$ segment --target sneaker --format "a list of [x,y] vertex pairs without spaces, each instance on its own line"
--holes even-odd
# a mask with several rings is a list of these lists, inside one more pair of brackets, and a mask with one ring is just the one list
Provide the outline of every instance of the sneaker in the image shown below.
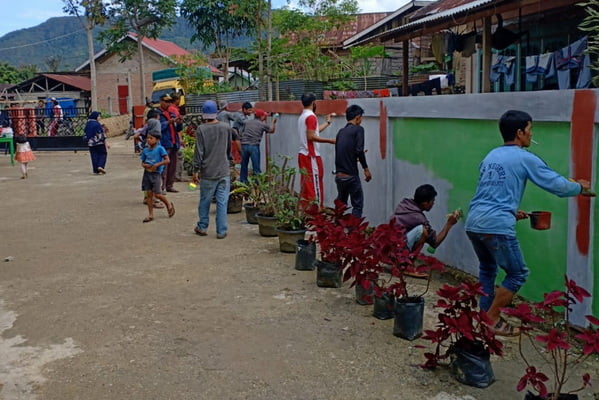
[[169,192],[173,193],[177,193],[180,192],[176,189],[172,188],[167,188],[166,191]]
[[194,230],[195,233],[200,236],[206,236],[207,234],[208,233],[204,230],[198,229],[200,228],[195,227]]
[[217,239],[222,239],[226,238],[227,234],[228,233],[224,233],[222,234],[217,234]]

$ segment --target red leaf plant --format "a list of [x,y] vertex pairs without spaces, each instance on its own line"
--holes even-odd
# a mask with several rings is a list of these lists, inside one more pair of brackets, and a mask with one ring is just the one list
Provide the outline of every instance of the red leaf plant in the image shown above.
[[[345,204],[335,199],[335,209],[328,208],[320,209],[317,205],[313,204],[306,210],[307,218],[307,225],[309,229],[316,233],[316,240],[320,246],[320,252],[322,261],[338,265],[342,269],[349,265],[350,266],[364,262],[364,245],[368,232],[368,224],[364,222],[364,218],[359,218],[347,212],[348,208]],[[343,277],[345,282],[351,275],[347,270]]]
[[450,356],[456,347],[467,349],[473,349],[477,343],[485,350],[491,354],[502,355],[502,343],[495,338],[494,331],[489,327],[493,325],[485,311],[478,310],[477,296],[484,296],[481,283],[463,282],[456,286],[445,284],[437,290],[437,294],[440,298],[434,306],[443,310],[438,315],[438,320],[435,330],[425,330],[423,339],[428,340],[435,345],[435,350],[424,354],[426,360],[422,367],[424,368],[433,369],[443,363],[448,363]]
[[[428,290],[430,286],[430,276],[424,291],[416,295],[409,293],[405,272],[428,272],[432,269],[443,270],[443,264],[435,258],[417,252],[411,253],[408,249],[404,227],[396,226],[395,221],[378,225],[370,234],[360,238],[362,244],[356,243],[358,250],[353,254],[355,262],[350,263],[347,272],[354,280],[353,285],[360,285],[367,290],[373,287],[375,296],[380,298],[385,294],[394,299],[404,298],[409,299],[423,296]],[[388,267],[389,277],[385,278],[381,277]]]
[[[585,316],[591,325],[576,334],[571,330],[570,315],[573,305],[583,302],[585,298],[590,297],[588,292],[566,276],[565,281],[565,291],[554,291],[544,294],[543,300],[532,304],[521,304],[514,308],[506,308],[501,310],[506,314],[520,320],[519,352],[526,365],[525,373],[518,382],[517,390],[522,392],[528,385],[543,399],[554,400],[558,399],[573,370],[592,354],[599,354],[599,331],[593,326],[599,326],[599,319],[592,316]],[[544,362],[543,366],[548,370],[545,374],[524,355],[523,344],[524,337],[528,338],[532,347]],[[579,387],[566,393],[575,393],[590,385],[590,374],[586,373],[582,375],[582,381]],[[540,328],[548,325],[552,327],[547,332],[538,335],[534,333],[535,328]],[[576,339],[582,344],[582,348],[577,344]]]

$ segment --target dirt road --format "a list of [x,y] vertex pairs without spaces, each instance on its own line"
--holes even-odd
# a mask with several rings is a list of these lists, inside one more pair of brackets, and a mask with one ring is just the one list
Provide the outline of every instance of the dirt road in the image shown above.
[[[523,366],[516,360],[515,341],[506,340],[506,358],[493,360],[497,382],[484,391],[459,384],[444,370],[429,372],[417,367],[423,360],[420,340],[409,342],[392,336],[392,321],[378,321],[371,316],[371,308],[357,305],[350,288],[325,289],[315,286],[315,272],[294,271],[294,255],[279,253],[277,239],[259,237],[257,226],[246,224],[244,214],[229,215],[229,236],[217,241],[212,218],[208,237],[199,237],[192,232],[197,216],[197,192],[189,192],[183,182],[176,185],[181,192],[167,195],[176,206],[176,215],[169,220],[165,210],[157,210],[154,222],[142,224],[147,211],[141,202],[139,161],[123,137],[113,138],[105,177],[92,175],[88,153],[56,152],[37,153],[27,180],[21,180],[18,166],[10,167],[7,156],[0,156],[0,396],[4,400],[197,399],[484,399],[507,400],[524,398],[514,390]],[[434,320],[432,296],[427,299],[426,324],[430,327]],[[436,284],[448,278],[438,277]]]

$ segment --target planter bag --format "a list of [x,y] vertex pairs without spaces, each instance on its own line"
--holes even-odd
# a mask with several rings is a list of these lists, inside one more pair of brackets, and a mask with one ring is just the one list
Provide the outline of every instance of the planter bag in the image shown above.
[[422,335],[423,326],[424,302],[424,297],[414,297],[416,298],[400,299],[395,301],[394,312],[394,318],[393,335],[399,337],[409,340],[414,340]]
[[314,266],[316,251],[316,247],[315,243],[307,240],[300,239],[296,241],[297,245],[295,263],[295,270],[314,270],[315,266]]
[[359,282],[355,286],[355,290],[356,302],[361,305],[372,305],[373,303],[374,286],[372,283],[369,289],[365,289]]
[[452,375],[460,382],[467,385],[479,388],[485,388],[492,384],[495,380],[494,374],[491,366],[489,353],[479,344],[474,345],[472,349],[467,350],[460,347],[454,347],[451,356],[452,360],[450,366]]
[[340,265],[335,264],[322,261],[316,261],[317,275],[317,286],[322,287],[338,288],[342,286],[342,269]]
[[[528,391],[524,398],[524,400],[545,400],[551,398],[552,394],[553,393],[549,393],[546,397],[541,397]],[[558,396],[558,400],[578,400],[578,395],[576,394],[567,394],[563,393]]]
[[374,317],[381,320],[385,320],[393,318],[393,314],[394,304],[395,301],[393,297],[389,297],[388,295],[384,295],[381,297],[374,297],[374,301],[373,314]]

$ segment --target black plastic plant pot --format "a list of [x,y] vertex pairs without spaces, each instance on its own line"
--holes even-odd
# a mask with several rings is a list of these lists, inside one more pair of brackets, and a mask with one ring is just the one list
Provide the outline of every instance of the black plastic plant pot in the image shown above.
[[342,286],[342,269],[340,265],[323,261],[316,260],[315,264],[317,271],[317,286],[321,287],[334,288],[338,288]]
[[394,297],[385,294],[380,297],[374,297],[373,302],[374,305],[373,310],[373,316],[378,319],[385,320],[393,318],[394,314],[394,305],[395,301]]
[[295,269],[298,270],[314,270],[315,266],[314,266],[316,251],[316,247],[315,243],[304,239],[301,239],[296,242],[297,245],[296,248]]
[[408,297],[396,299],[394,307],[394,318],[393,335],[410,341],[422,336],[424,308],[425,302],[423,297]]
[[249,224],[258,224],[258,221],[256,217],[256,213],[259,211],[258,207],[254,207],[249,203],[244,205],[246,215],[246,219]]
[[[525,394],[524,400],[544,400],[551,399],[552,395],[551,393],[546,396],[547,397],[542,397],[533,393],[529,391]],[[577,394],[569,394],[563,393],[558,396],[557,400],[578,400],[578,397],[579,398]]]
[[479,388],[485,388],[492,384],[495,380],[493,371],[490,360],[490,354],[479,341],[473,342],[469,341],[467,346],[453,346],[450,353],[451,359],[450,369],[453,376],[460,382],[467,385]]
[[355,286],[355,290],[356,302],[361,305],[372,305],[374,301],[374,288],[372,284],[369,289],[365,289],[359,282]]

